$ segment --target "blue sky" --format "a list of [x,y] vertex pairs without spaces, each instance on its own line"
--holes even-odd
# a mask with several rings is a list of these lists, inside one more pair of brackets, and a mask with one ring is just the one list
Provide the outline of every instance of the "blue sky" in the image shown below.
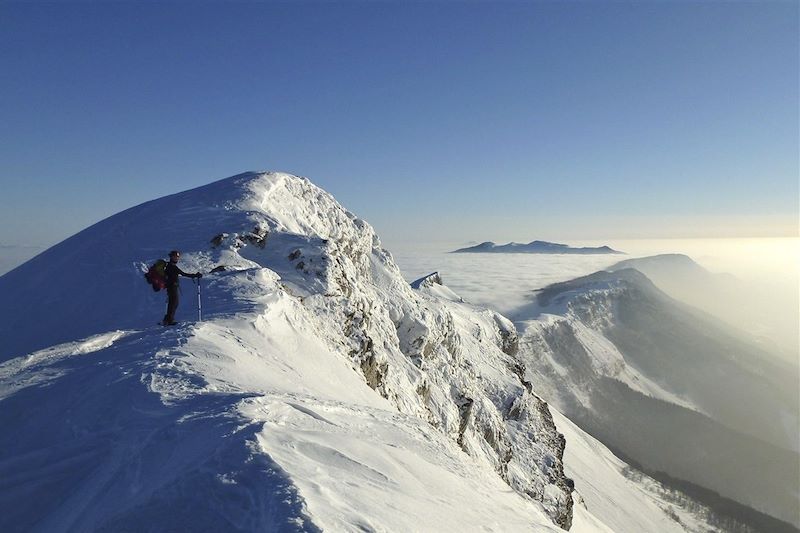
[[627,3],[593,2],[545,3],[431,2],[263,3],[2,3],[0,16],[0,245],[50,245],[109,215],[136,204],[248,170],[282,170],[306,176],[374,225],[387,243],[415,240],[564,240],[651,237],[796,235],[798,218],[798,8],[797,2],[663,2]]

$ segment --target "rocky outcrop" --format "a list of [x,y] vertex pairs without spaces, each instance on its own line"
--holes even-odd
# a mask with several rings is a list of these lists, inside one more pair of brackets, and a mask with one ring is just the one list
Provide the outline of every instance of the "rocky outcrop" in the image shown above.
[[439,272],[434,272],[416,280],[410,284],[412,288],[416,289],[425,288],[429,288],[435,285],[444,285],[441,277]]
[[[512,323],[496,313],[464,304],[446,288],[437,272],[408,285],[370,226],[345,210],[331,197],[307,181],[289,176],[254,176],[254,188],[301,207],[295,221],[281,220],[284,227],[303,228],[301,235],[286,233],[268,207],[255,214],[255,221],[271,235],[265,253],[273,246],[278,249],[272,255],[244,250],[242,254],[277,272],[288,286],[303,297],[303,304],[325,319],[340,325],[338,336],[326,340],[330,345],[343,347],[356,371],[362,373],[367,384],[404,412],[419,416],[447,435],[476,460],[489,463],[515,491],[539,503],[559,526],[567,528],[571,522],[572,502],[570,483],[562,471],[563,439],[557,431],[543,401],[538,398],[518,371],[521,362],[516,358],[519,339]],[[260,206],[270,206],[274,203],[267,198],[256,201]],[[258,183],[263,181],[272,183],[268,188]]]

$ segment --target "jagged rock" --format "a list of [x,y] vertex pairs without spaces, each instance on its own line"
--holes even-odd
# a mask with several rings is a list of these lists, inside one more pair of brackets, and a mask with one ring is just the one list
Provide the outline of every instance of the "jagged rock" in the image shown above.
[[513,356],[517,353],[519,346],[519,338],[516,329],[511,321],[499,314],[495,314],[494,318],[498,328],[498,331],[502,340],[502,350],[507,354]]
[[424,288],[428,288],[434,285],[444,285],[444,284],[440,275],[439,272],[434,272],[423,277],[418,279],[411,283],[411,287],[417,289]]
[[224,233],[220,233],[210,240],[212,246],[216,247],[220,246],[223,243],[224,239],[228,237],[228,234]]
[[[341,337],[327,339],[332,346],[348,345],[348,354],[368,384],[404,412],[417,414],[448,435],[468,453],[495,466],[497,473],[519,492],[541,503],[556,523],[562,526],[571,522],[571,497],[561,463],[564,448],[551,417],[543,417],[540,410],[530,407],[536,397],[529,393],[530,384],[512,371],[518,340],[513,324],[496,313],[460,304],[460,298],[429,290],[447,291],[438,272],[421,279],[414,290],[405,280],[369,225],[344,210],[329,196],[306,181],[287,182],[287,190],[318,202],[301,225],[314,230],[308,233],[315,245],[302,247],[303,260],[294,267],[302,269],[319,264],[317,282],[303,304],[340,325]],[[517,399],[521,402],[520,413],[514,420],[505,418],[506,407]],[[283,277],[293,279],[281,264],[269,263]],[[556,461],[545,468],[540,458],[546,452]],[[500,382],[485,382],[482,374],[500,376]],[[273,229],[272,236],[278,247],[282,238]],[[466,408],[463,399],[473,399],[472,407]],[[298,259],[297,248],[288,253]],[[519,438],[524,434],[535,438]]]
[[243,238],[247,243],[252,244],[259,247],[263,249],[266,245],[267,239],[269,235],[268,231],[266,229],[259,226],[256,226],[253,231],[253,232],[245,234]]

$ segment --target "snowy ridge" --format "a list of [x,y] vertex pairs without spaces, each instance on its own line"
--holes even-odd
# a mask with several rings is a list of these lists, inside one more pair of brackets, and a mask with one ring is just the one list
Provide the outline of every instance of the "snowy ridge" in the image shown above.
[[[416,291],[406,283],[370,227],[305,179],[282,174],[249,173],[138,206],[96,224],[0,278],[4,299],[0,313],[4,336],[0,420],[9,430],[0,438],[1,529],[78,530],[115,529],[133,523],[152,528],[187,523],[219,528],[302,530],[410,529],[421,516],[435,529],[482,527],[494,530],[569,527],[572,515],[571,483],[563,473],[563,442],[545,405],[522,378],[525,369],[513,354],[516,337],[513,326],[499,315]],[[165,330],[150,324],[162,313],[161,294],[152,294],[140,278],[143,266],[173,247],[182,250],[182,268],[188,272],[224,266],[226,270],[204,278],[206,322]],[[43,294],[43,280],[60,289],[40,311],[41,324],[35,329],[18,318],[19,309],[33,309],[30,294]],[[191,285],[185,282],[181,316],[191,316]],[[86,272],[92,273],[92,284],[76,284]],[[135,486],[136,497],[122,497]]]
[[[517,323],[524,334],[526,353],[535,355],[537,368],[550,369],[560,376],[559,381],[537,380],[549,393],[543,396],[550,398],[561,397],[565,394],[579,396],[583,405],[591,407],[591,400],[575,380],[584,380],[590,376],[611,378],[626,385],[637,392],[696,411],[701,410],[688,399],[668,390],[645,375],[629,362],[614,344],[602,334],[613,325],[632,284],[646,291],[657,290],[645,276],[632,268],[611,275],[601,272],[571,281],[551,285],[537,292],[535,301],[517,314],[530,317]],[[570,362],[560,361],[559,347],[569,342]],[[576,372],[576,365],[584,367],[582,372]],[[565,387],[563,381],[571,384]]]
[[[465,452],[489,465],[518,492],[540,499],[559,524],[568,526],[571,501],[559,458],[564,445],[548,419],[541,401],[522,385],[517,361],[501,350],[504,340],[493,313],[485,313],[480,321],[470,310],[468,318],[461,318],[456,308],[416,295],[405,282],[388,254],[380,248],[378,238],[366,223],[355,218],[349,226],[341,218],[339,232],[324,232],[320,236],[326,239],[321,248],[297,248],[286,257],[295,255],[295,273],[316,278],[315,284],[297,283],[317,290],[304,298],[304,305],[342,327],[327,337],[331,345],[345,348],[351,359],[361,370],[368,384],[404,412],[426,419],[456,442]],[[517,435],[519,423],[526,429],[524,434]],[[316,213],[330,210],[325,206]],[[278,270],[282,277],[289,272]]]
[[602,272],[546,287],[536,293],[535,300],[518,313],[516,325],[520,330],[520,353],[536,391],[584,429],[653,472],[662,472],[707,488],[787,522],[797,523],[797,477],[791,473],[800,468],[800,457],[793,450],[798,427],[796,373],[737,336],[707,315],[668,297],[637,270],[625,269],[613,272]]
[[[525,343],[509,320],[495,312],[467,304],[433,274],[410,286],[403,277],[371,228],[306,179],[278,173],[248,173],[134,207],[81,232],[0,279],[0,323],[5,341],[0,364],[0,471],[0,531],[79,531],[200,529],[262,531],[394,531],[421,530],[554,531],[572,526],[573,531],[680,530],[647,482],[623,479],[624,464],[539,399],[547,382],[532,384]],[[205,321],[167,328],[152,325],[163,309],[162,294],[151,292],[141,279],[142,268],[172,247],[182,250],[182,268],[187,271],[221,269],[203,278]],[[618,370],[620,356],[586,329],[582,342],[608,351],[594,368],[611,374]],[[179,319],[193,316],[193,286],[185,281]],[[37,329],[18,317],[20,309],[37,311],[42,321]],[[49,305],[39,306],[30,295],[40,296]],[[91,273],[92,283],[75,283]]]
[[[702,411],[688,399],[669,391],[626,362],[625,358],[616,346],[598,331],[572,316],[547,315],[533,321],[523,323],[525,333],[524,338],[528,353],[534,352],[542,367],[547,366],[555,370],[563,380],[571,381],[576,377],[580,379],[571,365],[562,364],[558,354],[549,346],[549,342],[558,337],[571,339],[575,344],[572,352],[576,358],[585,357],[584,365],[596,376],[611,378],[642,394],[696,411]],[[580,396],[584,405],[590,408],[592,399],[581,391],[581,387],[576,384],[567,388],[568,393]],[[545,397],[555,397],[564,393],[555,391],[563,389],[563,383],[548,382],[540,384],[552,392]],[[549,359],[545,365],[542,361],[543,357]],[[604,318],[610,320],[610,315]]]

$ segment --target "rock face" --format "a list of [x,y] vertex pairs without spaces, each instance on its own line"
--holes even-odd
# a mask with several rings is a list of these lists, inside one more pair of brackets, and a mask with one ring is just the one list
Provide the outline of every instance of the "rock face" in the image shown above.
[[[294,249],[296,266],[276,264],[257,249],[243,250],[241,254],[275,270],[293,291],[304,294],[304,305],[329,322],[341,325],[340,334],[327,340],[332,346],[344,346],[355,367],[362,373],[368,384],[404,412],[419,416],[450,437],[468,454],[490,465],[515,490],[541,503],[557,525],[567,529],[571,522],[571,488],[561,462],[564,446],[544,403],[524,380],[524,365],[513,355],[517,335],[512,324],[497,313],[446,300],[424,291],[443,284],[437,273],[421,279],[415,290],[406,283],[389,253],[383,250],[371,226],[344,210],[333,198],[305,180],[286,176],[279,178],[287,192],[314,205],[311,218],[304,221],[307,243]],[[270,245],[281,248],[281,229],[267,218],[261,222],[270,229]],[[271,181],[277,178],[268,176],[256,179]]]
[[[141,279],[142,268],[169,248],[181,249],[183,270],[209,272],[224,264],[224,270],[203,280],[209,284],[204,309],[209,320],[199,334],[190,334],[172,348],[161,347],[153,357],[170,359],[168,366],[155,365],[143,351],[142,368],[147,368],[149,388],[169,404],[225,390],[233,395],[225,408],[247,414],[249,424],[270,412],[267,401],[257,399],[270,388],[289,386],[273,376],[258,378],[268,353],[277,361],[296,348],[270,333],[286,321],[285,336],[304,346],[312,340],[340,357],[376,392],[404,416],[423,420],[478,464],[489,467],[513,490],[545,511],[554,524],[567,530],[572,522],[572,482],[565,476],[563,466],[564,439],[556,429],[545,402],[525,378],[525,365],[517,355],[518,338],[513,324],[496,313],[472,307],[456,298],[442,297],[431,290],[445,289],[440,280],[429,277],[414,290],[405,280],[371,227],[306,179],[275,173],[246,173],[190,191],[143,204],[105,220],[67,240],[0,279],[0,291],[5,297],[0,308],[0,322],[5,343],[0,354],[0,376],[6,380],[1,391],[13,396],[31,380],[31,365],[21,356],[57,343],[102,334],[113,328],[142,332],[134,341],[148,347],[152,341],[153,301]],[[30,301],[44,279],[61,288],[55,305],[49,308]],[[18,316],[38,310],[38,323],[35,329]],[[179,500],[188,481],[180,477],[170,497]],[[95,273],[88,287],[75,282],[80,272]],[[318,368],[319,380],[323,385],[332,369]],[[187,367],[197,374],[194,378],[180,377]],[[220,339],[226,339],[229,351],[219,351]],[[110,444],[113,457],[125,455]],[[269,440],[270,434],[258,434],[259,442]],[[46,349],[37,361],[49,362]],[[243,441],[252,446],[253,432]],[[13,429],[15,421],[2,419]]]

